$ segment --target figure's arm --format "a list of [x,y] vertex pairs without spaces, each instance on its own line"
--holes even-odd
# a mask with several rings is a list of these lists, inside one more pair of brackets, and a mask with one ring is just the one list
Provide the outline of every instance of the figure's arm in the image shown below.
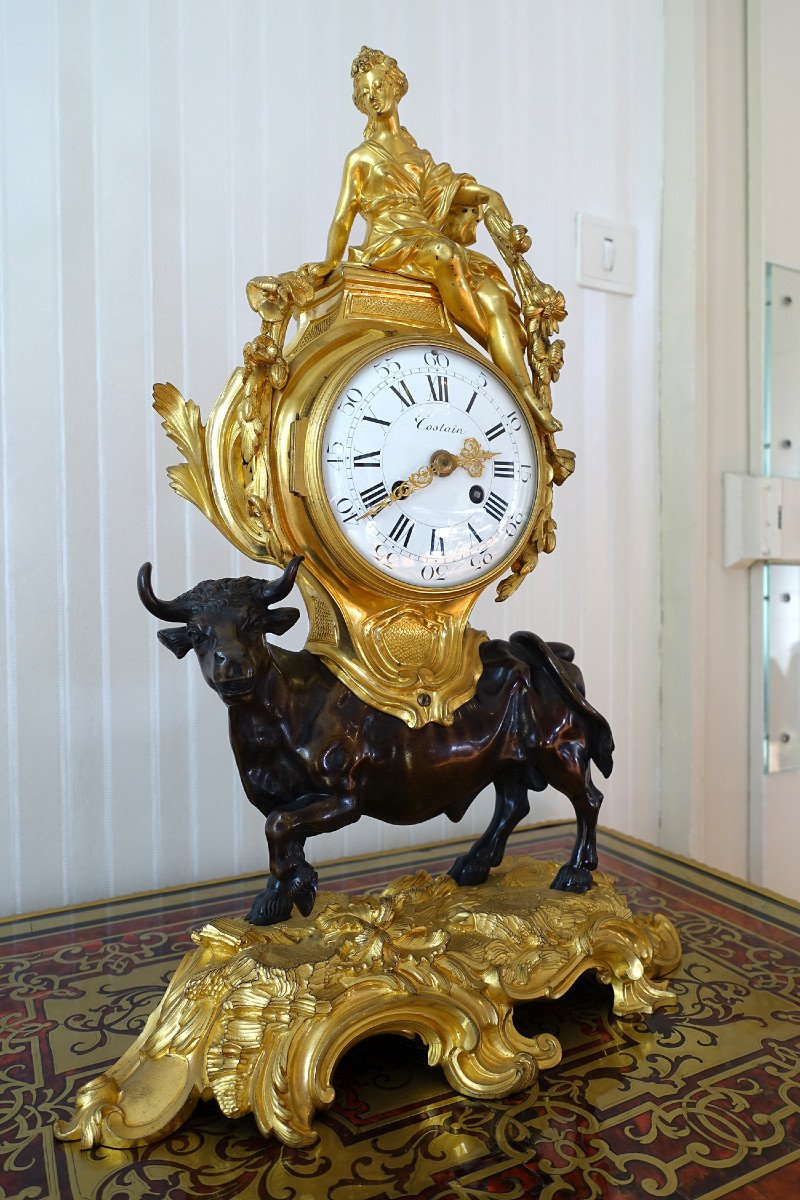
[[358,151],[352,151],[345,162],[341,189],[333,220],[329,231],[325,262],[319,265],[319,276],[329,273],[343,259],[354,220],[358,212],[363,170]]
[[511,224],[513,220],[505,203],[499,193],[472,180],[464,179],[460,185],[454,199],[454,203],[469,205],[479,205],[493,210],[504,220]]

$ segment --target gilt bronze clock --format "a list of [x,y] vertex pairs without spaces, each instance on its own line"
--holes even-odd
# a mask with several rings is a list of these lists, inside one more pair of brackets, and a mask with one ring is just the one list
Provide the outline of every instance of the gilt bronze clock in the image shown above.
[[[354,102],[369,117],[364,142],[348,156],[325,260],[276,277],[258,277],[248,284],[248,299],[263,323],[203,427],[197,409],[168,384],[155,387],[156,407],[188,462],[170,470],[173,487],[199,506],[233,543],[252,559],[284,566],[295,554],[304,556],[298,580],[311,619],[307,647],[364,701],[417,727],[431,721],[451,723],[454,711],[472,696],[482,668],[478,648],[486,635],[468,625],[469,614],[482,591],[494,582],[501,601],[554,545],[553,484],[563,483],[573,468],[573,454],[556,446],[550,387],[561,367],[563,343],[554,337],[565,314],[563,295],[539,281],[523,257],[532,244],[496,192],[432,159],[399,123],[396,105],[408,86],[393,59],[365,47],[353,65]],[[511,285],[495,262],[470,248],[482,218],[514,280]],[[353,220],[360,212],[368,223],[365,243],[346,251]],[[286,344],[291,317],[298,329]]]
[[[281,577],[205,580],[170,601],[157,597],[149,562],[139,570],[138,594],[152,615],[172,624],[157,636],[180,659],[194,650],[205,678],[228,708],[230,737],[246,796],[264,816],[270,872],[245,919],[225,917],[205,926],[138,1038],[115,1065],[79,1089],[75,1116],[58,1127],[58,1137],[122,1147],[153,1141],[179,1126],[199,1097],[215,1096],[228,1117],[253,1111],[261,1131],[294,1146],[311,1144],[313,1112],[332,1103],[334,1064],[352,1044],[379,1031],[421,1036],[455,1088],[473,1097],[502,1097],[529,1085],[562,1053],[552,1033],[523,1038],[512,1021],[516,1002],[562,995],[586,969],[614,987],[616,1013],[648,1012],[675,999],[659,981],[680,959],[678,935],[664,916],[635,917],[597,868],[596,821],[602,798],[590,770],[612,771],[613,738],[606,719],[590,704],[571,647],[524,632],[492,641],[468,623],[476,598],[492,584],[502,602],[555,544],[552,489],[573,471],[573,454],[557,447],[550,391],[562,364],[563,296],[537,278],[523,257],[532,244],[497,192],[433,159],[399,123],[397,106],[408,85],[393,58],[363,47],[352,66],[353,100],[368,119],[363,141],[347,158],[324,261],[249,281],[247,295],[262,324],[203,426],[198,408],[167,383],[155,387],[155,406],[186,462],[168,469],[172,484],[253,561],[281,566]],[[496,788],[495,810],[484,833],[436,880],[421,873],[392,882],[379,896],[317,897],[317,873],[304,855],[306,841],[369,816],[393,824],[415,824],[442,814],[457,822],[489,784]],[[529,811],[529,794],[551,785],[569,797],[577,817],[574,849],[567,863],[502,862],[508,836]],[[311,625],[305,650],[292,653],[272,643],[300,617],[297,609],[278,607],[298,580]],[[472,248],[482,220],[508,272]],[[359,213],[367,224],[362,246],[348,246]]]

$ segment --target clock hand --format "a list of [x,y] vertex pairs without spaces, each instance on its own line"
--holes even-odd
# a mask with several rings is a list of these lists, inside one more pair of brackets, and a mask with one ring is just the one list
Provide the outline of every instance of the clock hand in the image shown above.
[[424,466],[419,471],[411,473],[408,479],[396,485],[388,494],[358,517],[359,521],[376,515],[391,503],[395,501],[404,499],[414,491],[428,486],[435,476],[430,466]]
[[497,453],[483,450],[476,438],[466,438],[459,454],[453,455],[446,451],[436,451],[431,457],[430,466],[436,476],[446,476],[452,473],[455,468],[461,466],[473,479],[482,476],[484,462],[497,456]]
[[482,476],[484,462],[498,456],[494,453],[483,450],[475,438],[466,438],[459,454],[453,454],[445,450],[437,450],[431,456],[429,464],[410,474],[408,479],[398,484],[383,498],[360,515],[357,519],[362,520],[376,515],[392,502],[405,499],[415,491],[429,486],[435,477],[447,477],[458,467],[464,468],[471,477],[476,478]]

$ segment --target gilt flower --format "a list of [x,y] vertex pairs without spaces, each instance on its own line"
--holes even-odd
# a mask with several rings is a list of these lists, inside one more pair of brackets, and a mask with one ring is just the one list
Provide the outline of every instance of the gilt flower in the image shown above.
[[545,337],[549,337],[556,333],[560,324],[567,316],[564,297],[562,293],[557,291],[550,285],[544,285],[529,312],[530,317],[538,324],[539,332]]

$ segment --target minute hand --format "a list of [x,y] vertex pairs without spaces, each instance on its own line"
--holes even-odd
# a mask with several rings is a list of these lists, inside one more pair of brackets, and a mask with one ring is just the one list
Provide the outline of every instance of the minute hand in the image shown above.
[[415,491],[429,486],[435,477],[447,477],[458,467],[463,467],[472,478],[479,478],[483,473],[484,463],[497,455],[483,449],[475,438],[466,438],[459,454],[454,454],[444,450],[437,450],[431,456],[429,463],[416,472],[411,473],[408,479],[396,485],[389,494],[373,505],[356,519],[362,520],[376,515],[392,502],[405,499]]

